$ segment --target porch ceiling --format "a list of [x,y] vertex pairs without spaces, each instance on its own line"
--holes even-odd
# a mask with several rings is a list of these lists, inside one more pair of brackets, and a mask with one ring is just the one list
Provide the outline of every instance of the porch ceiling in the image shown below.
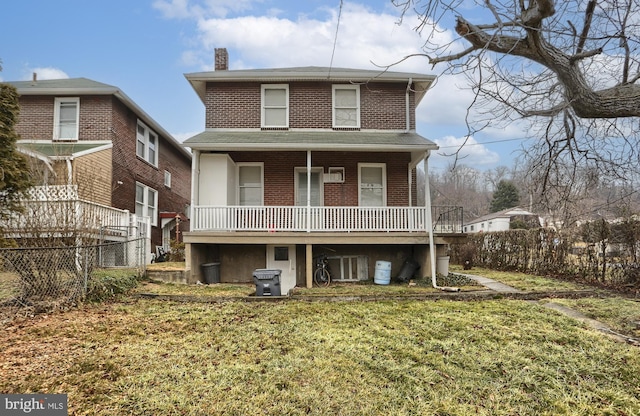
[[272,150],[299,151],[315,150],[328,151],[334,150],[341,151],[411,152],[437,150],[438,146],[433,142],[413,132],[378,132],[356,131],[256,131],[230,131],[208,130],[186,140],[183,145],[198,150],[235,151],[268,151]]

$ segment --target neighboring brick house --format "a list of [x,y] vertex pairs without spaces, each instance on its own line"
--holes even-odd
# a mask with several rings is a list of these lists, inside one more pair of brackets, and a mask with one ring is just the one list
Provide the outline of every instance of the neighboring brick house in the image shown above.
[[[34,81],[7,82],[15,87],[20,95],[20,116],[15,128],[20,137],[18,149],[29,156],[40,187],[46,191],[46,198],[51,198],[55,192],[67,194],[54,198],[75,198],[119,210],[125,210],[150,219],[152,250],[161,245],[168,247],[169,241],[175,233],[176,215],[180,218],[179,222],[187,220],[185,213],[190,201],[190,176],[191,154],[165,130],[118,88],[84,78],[51,80],[36,80],[34,74]],[[102,218],[100,223],[111,226],[108,219]]]
[[216,49],[216,71],[186,74],[188,80],[206,107],[205,131],[183,142],[193,151],[192,182],[192,215],[190,232],[184,234],[189,282],[202,280],[201,263],[218,262],[222,282],[252,282],[252,272],[258,268],[282,269],[282,289],[285,293],[294,286],[312,286],[313,256],[325,252],[332,256],[334,279],[357,280],[372,277],[378,261],[391,261],[393,276],[400,270],[405,259],[414,258],[421,266],[422,276],[430,276],[435,267],[435,245],[442,253],[446,244],[462,231],[461,209],[454,207],[431,210],[429,198],[418,204],[419,189],[429,196],[428,183],[417,185],[417,168],[427,166],[428,155],[438,146],[415,133],[415,110],[434,80],[433,76],[398,72],[312,67],[251,70],[228,70],[226,49]]

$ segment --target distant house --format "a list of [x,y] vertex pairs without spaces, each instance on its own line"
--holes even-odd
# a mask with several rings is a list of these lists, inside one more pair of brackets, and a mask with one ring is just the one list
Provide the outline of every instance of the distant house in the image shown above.
[[521,208],[515,207],[486,215],[475,219],[464,224],[463,229],[464,233],[471,233],[501,231],[509,230],[514,222],[518,221],[522,221],[530,227],[538,227],[542,225],[541,218],[534,214]]
[[252,271],[260,268],[281,269],[283,294],[295,286],[312,286],[313,256],[323,253],[332,256],[333,279],[347,281],[371,278],[378,260],[391,262],[391,274],[396,276],[406,258],[416,258],[423,276],[430,276],[436,249],[444,253],[446,245],[462,231],[462,212],[460,207],[432,207],[429,200],[418,203],[417,168],[427,168],[428,157],[438,146],[415,132],[415,110],[434,81],[434,76],[413,73],[321,67],[302,67],[271,69],[229,70],[227,50],[216,48],[216,71],[186,74],[187,79],[206,107],[205,131],[183,142],[193,151],[192,184],[193,210],[190,231],[184,234],[190,283],[202,280],[201,264],[220,262],[220,277],[222,282],[252,282]]
[[[92,232],[104,235],[117,234],[116,229],[130,225],[130,217],[147,218],[150,228],[149,233],[153,246],[168,246],[178,221],[186,221],[185,210],[190,202],[190,175],[191,155],[174,138],[118,88],[84,78],[37,81],[34,75],[34,81],[7,82],[16,87],[19,94],[20,114],[16,129],[19,135],[18,150],[28,156],[38,184],[30,193],[28,199],[34,204],[46,201],[70,201],[78,204],[76,209],[83,214],[82,220],[101,228]],[[12,232],[19,236],[19,226]]]

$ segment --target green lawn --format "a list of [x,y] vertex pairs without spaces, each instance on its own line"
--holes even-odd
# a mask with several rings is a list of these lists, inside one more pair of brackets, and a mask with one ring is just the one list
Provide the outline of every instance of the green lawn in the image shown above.
[[531,301],[500,300],[466,302],[450,301],[308,302],[298,301],[266,302],[184,303],[123,297],[119,303],[86,305],[67,312],[16,322],[0,332],[0,391],[7,393],[69,393],[70,415],[457,415],[640,415],[640,349],[620,343]]

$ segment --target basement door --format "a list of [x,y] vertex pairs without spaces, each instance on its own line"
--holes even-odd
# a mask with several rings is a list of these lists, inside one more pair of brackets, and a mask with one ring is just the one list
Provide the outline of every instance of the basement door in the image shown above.
[[281,293],[283,296],[288,294],[289,290],[293,289],[296,284],[296,245],[267,245],[266,251],[267,259],[267,269],[278,269],[282,270],[280,279]]

